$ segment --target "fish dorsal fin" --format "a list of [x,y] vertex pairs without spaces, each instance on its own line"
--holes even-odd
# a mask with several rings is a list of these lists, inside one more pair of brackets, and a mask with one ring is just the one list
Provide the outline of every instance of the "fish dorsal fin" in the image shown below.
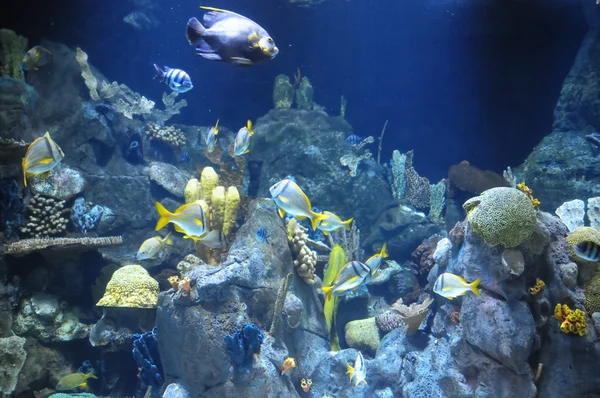
[[248,133],[250,136],[254,135],[253,126],[253,125],[250,119],[249,121],[248,119],[246,128],[247,126]]
[[234,12],[222,9],[211,7],[203,6],[200,6],[200,8],[210,11],[204,15],[203,20],[204,24],[206,28],[210,28],[218,22],[234,17],[240,18],[255,23],[248,18]]
[[285,214],[285,210],[281,208],[278,208],[278,212],[281,218],[283,218]]
[[219,118],[216,122],[215,126],[214,127],[215,135],[218,135],[219,129],[218,131],[218,127],[219,121],[220,120]]

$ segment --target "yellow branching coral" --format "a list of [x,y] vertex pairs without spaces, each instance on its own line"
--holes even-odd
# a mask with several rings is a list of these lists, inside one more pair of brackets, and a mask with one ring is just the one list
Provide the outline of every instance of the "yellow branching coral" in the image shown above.
[[545,285],[544,281],[538,278],[537,277],[535,286],[534,286],[529,289],[529,293],[532,295],[537,295],[539,292]]
[[576,334],[582,337],[586,332],[586,313],[578,309],[572,310],[565,304],[557,304],[554,311],[554,315],[561,323],[560,327],[562,332],[568,334]]
[[153,308],[157,306],[159,291],[159,283],[151,277],[143,267],[139,265],[127,265],[120,268],[114,272],[111,279],[107,285],[104,295],[98,302],[96,306],[107,307]]
[[537,199],[533,197],[532,190],[526,185],[524,181],[522,183],[518,184],[517,183],[517,188],[528,196],[536,210],[538,209],[540,205],[540,201]]

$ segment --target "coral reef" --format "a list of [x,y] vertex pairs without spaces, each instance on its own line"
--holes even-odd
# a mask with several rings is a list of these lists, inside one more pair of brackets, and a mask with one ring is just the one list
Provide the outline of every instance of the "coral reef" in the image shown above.
[[315,104],[313,98],[314,90],[310,82],[306,76],[303,76],[296,90],[295,97],[296,106],[300,109],[307,110],[314,110]]
[[0,29],[0,76],[6,76],[23,79],[21,64],[23,57],[27,51],[27,46],[28,40],[22,36],[18,36],[14,31],[6,29]]
[[586,282],[584,287],[585,297],[584,305],[586,310],[589,314],[600,312],[600,271],[597,271],[593,277],[587,282]]
[[96,305],[102,307],[122,307],[145,308],[155,308],[157,304],[159,292],[159,286],[157,281],[153,279],[143,267],[139,265],[126,265],[115,271],[107,286],[104,296],[100,299]]
[[594,229],[589,227],[581,227],[568,234],[566,240],[571,258],[580,266],[579,272],[583,279],[587,281],[596,271],[597,267],[597,263],[584,259],[577,254],[576,246],[580,243],[585,242],[592,242],[597,245],[600,245],[600,233]]
[[182,130],[173,126],[162,126],[158,124],[151,124],[147,126],[145,134],[155,140],[163,142],[167,145],[174,148],[178,148],[182,147],[186,145],[186,139],[185,135]]
[[436,250],[438,242],[442,240],[442,236],[433,236],[423,241],[416,249],[415,249],[411,255],[416,264],[413,268],[413,271],[421,281],[422,280],[426,279],[431,269],[435,263],[433,255]]
[[404,325],[401,315],[397,312],[393,311],[387,311],[380,314],[375,317],[376,323],[380,331],[384,333],[388,333],[395,329],[396,329]]
[[307,228],[303,227],[294,219],[287,220],[288,241],[295,256],[294,265],[298,274],[306,284],[312,285],[315,283],[316,273],[315,266],[317,262],[317,256],[316,252],[310,249],[307,244],[308,237],[307,232]]
[[357,155],[353,153],[346,154],[340,158],[340,164],[349,168],[350,172],[350,176],[356,177],[358,173],[358,167],[361,161],[372,158],[372,154],[368,149],[361,155]]
[[179,262],[177,266],[177,270],[184,276],[188,274],[193,268],[203,264],[202,260],[192,254],[188,254],[183,260]]
[[456,223],[454,227],[450,230],[449,234],[449,238],[454,248],[460,248],[464,241],[465,233],[466,221],[462,221]]
[[37,239],[25,239],[7,245],[5,249],[5,253],[15,255],[21,255],[36,251],[47,250],[72,250],[76,249],[81,250],[88,250],[92,248],[97,248],[106,246],[119,245],[123,243],[121,235],[111,237],[83,238],[59,238]]
[[483,237],[486,242],[491,245],[497,245],[501,244],[508,248],[517,246],[532,235],[536,227],[536,211],[528,196],[518,190],[511,188],[493,188],[483,192],[480,196],[470,199],[464,203],[463,207],[468,213],[469,223],[476,233]]
[[554,317],[561,322],[560,328],[562,332],[567,334],[569,333],[576,334],[582,337],[586,332],[586,314],[582,311],[578,309],[573,310],[569,308],[566,304],[557,304],[554,310]]
[[556,209],[555,213],[567,227],[570,232],[574,231],[578,228],[584,226],[585,204],[582,200],[576,199],[564,203]]
[[6,396],[10,396],[16,388],[20,373],[27,357],[27,353],[24,347],[26,340],[25,338],[17,336],[0,338],[0,363],[2,363],[3,370],[0,374],[0,393]]
[[85,184],[85,180],[83,176],[79,171],[75,170],[64,164],[60,163],[57,167],[55,167],[47,178],[40,175],[32,177],[29,185],[34,193],[55,199],[61,201],[66,201],[83,192]]
[[533,197],[533,191],[526,185],[524,181],[521,183],[517,184],[517,189],[526,194],[532,203],[532,204],[536,210],[539,208],[540,204],[541,204],[539,200]]
[[529,293],[534,296],[538,294],[543,287],[545,286],[545,282],[538,278],[536,280],[536,284],[532,287],[529,289]]
[[27,223],[21,228],[20,232],[27,236],[38,238],[54,236],[59,235],[65,232],[68,222],[66,214],[70,209],[65,209],[65,201],[61,200],[57,200],[37,194],[31,198],[27,207],[28,219]]
[[291,108],[294,101],[294,97],[295,93],[294,88],[290,82],[289,77],[284,74],[279,74],[275,79],[273,91],[273,101],[275,109],[280,109]]
[[161,366],[157,340],[158,340],[156,328],[155,327],[152,331],[141,334],[135,334],[133,337],[133,357],[137,365],[140,370],[139,375],[143,385],[157,389],[161,387],[164,382]]
[[479,194],[489,189],[497,187],[503,187],[507,186],[507,183],[503,177],[491,171],[481,170],[472,165],[467,161],[463,161],[459,164],[451,166],[448,172],[449,182],[452,186],[457,188],[462,191],[473,194]]
[[446,183],[443,180],[434,185],[431,185],[430,190],[430,206],[429,217],[436,220],[440,219],[445,206]]
[[259,350],[264,338],[262,331],[257,326],[252,323],[247,323],[239,331],[235,331],[233,335],[228,335],[224,336],[224,340],[227,352],[231,363],[238,366],[243,364],[245,362],[251,360],[254,353]]
[[391,181],[393,196],[398,200],[404,200],[416,208],[426,208],[430,206],[431,189],[428,178],[420,177],[414,169],[412,165],[412,160],[414,155],[413,151],[408,151],[406,155],[394,150],[391,163],[391,172],[392,176]]
[[422,303],[413,303],[408,306],[404,305],[402,298],[392,305],[392,309],[398,313],[406,326],[405,335],[411,335],[416,333],[422,321],[426,318],[429,313],[429,307],[433,302],[433,298],[426,297]]
[[85,233],[95,229],[99,224],[104,213],[104,208],[98,205],[92,206],[86,203],[84,198],[81,197],[76,199],[71,210],[71,216],[70,218],[74,226],[82,232]]

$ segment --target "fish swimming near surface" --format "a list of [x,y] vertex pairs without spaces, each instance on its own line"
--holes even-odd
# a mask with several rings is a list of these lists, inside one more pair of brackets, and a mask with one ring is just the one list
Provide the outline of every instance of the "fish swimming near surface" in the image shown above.
[[357,145],[363,141],[363,138],[357,135],[351,135],[345,139],[345,141],[348,145],[352,146],[356,146]]
[[142,164],[144,161],[142,140],[141,133],[136,132],[131,135],[128,146],[125,152],[125,156],[126,160],[133,164]]
[[156,201],[155,206],[160,217],[157,223],[155,230],[159,230],[163,228],[169,223],[173,223],[175,226],[175,230],[189,236],[202,236],[206,231],[206,217],[201,205],[196,202],[185,204],[181,206],[172,213],[167,210],[161,203],[157,202]]
[[576,255],[585,260],[592,262],[600,262],[600,247],[595,243],[591,241],[582,241],[574,246],[574,250]]
[[97,379],[93,371],[87,374],[79,372],[70,374],[60,379],[56,387],[56,391],[67,391],[72,390],[78,387],[87,388],[87,379],[92,378]]
[[479,296],[480,292],[478,286],[481,280],[479,279],[469,283],[462,277],[449,273],[442,273],[437,279],[432,290],[439,295],[447,298],[451,300],[455,298],[466,294],[470,291]]
[[153,63],[156,73],[154,78],[167,86],[174,91],[180,93],[184,93],[192,89],[193,85],[190,77],[184,70],[170,68],[166,66],[162,69],[157,65]]
[[332,212],[324,211],[322,214],[328,217],[320,222],[317,228],[322,231],[326,236],[331,232],[335,231],[339,229],[345,228],[350,231],[353,218],[347,219],[349,220],[344,221],[338,216]]
[[327,216],[322,214],[317,213],[312,210],[312,206],[310,200],[296,183],[288,179],[284,179],[269,188],[272,198],[278,207],[279,216],[283,218],[283,217],[286,212],[294,216],[300,220],[307,218],[311,220],[313,230],[316,230],[319,222],[327,218]]
[[213,249],[219,249],[226,248],[229,244],[228,240],[226,236],[222,231],[218,230],[213,230],[201,237],[184,235],[184,239],[192,239],[196,242]]
[[384,259],[388,257],[387,248],[387,243],[384,243],[379,253],[375,254],[368,259],[365,263],[371,271],[371,277],[373,277],[382,265]]
[[268,232],[265,227],[261,227],[257,229],[255,234],[256,238],[259,242],[263,242],[269,243],[268,236]]
[[56,167],[64,157],[64,154],[60,147],[54,142],[50,136],[48,131],[44,136],[38,138],[31,143],[28,148],[25,156],[22,161],[22,165],[24,180],[24,185],[27,186],[27,177],[41,174],[46,178],[50,171]]
[[47,64],[51,61],[51,52],[45,48],[38,45],[28,50],[22,60],[21,67],[23,71],[37,71],[41,67]]
[[153,259],[159,256],[166,244],[167,245],[173,245],[173,241],[170,239],[171,233],[170,231],[164,239],[159,236],[157,236],[150,238],[143,242],[138,251],[136,257],[137,260]]
[[239,156],[249,152],[250,138],[254,133],[252,126],[252,122],[248,119],[247,125],[243,127],[238,131],[234,144],[234,155]]
[[355,386],[358,387],[362,383],[367,384],[366,379],[366,371],[364,359],[361,352],[359,351],[353,368],[350,364],[347,364],[347,370],[346,374],[350,374],[350,382],[352,382],[352,379],[355,378]]
[[210,129],[206,137],[205,142],[208,152],[212,153],[214,151],[217,141],[217,136],[219,132],[218,128],[219,120],[217,120],[216,124]]
[[203,24],[195,17],[189,20],[187,26],[187,38],[189,43],[195,46],[197,55],[209,60],[224,62],[242,66],[254,65],[274,58],[279,51],[269,33],[255,22],[241,15],[230,11],[209,7],[200,6],[201,8],[210,11],[203,16]]
[[334,296],[342,296],[349,290],[356,290],[358,287],[372,279],[371,269],[365,264],[359,261],[351,261],[344,265],[330,286],[323,286],[322,291],[326,294],[326,298],[330,299]]

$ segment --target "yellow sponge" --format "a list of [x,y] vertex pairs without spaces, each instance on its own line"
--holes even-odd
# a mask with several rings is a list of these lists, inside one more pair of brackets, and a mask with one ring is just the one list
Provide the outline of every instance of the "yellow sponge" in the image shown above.
[[184,193],[185,202],[187,203],[191,203],[197,201],[201,199],[200,194],[200,184],[198,180],[194,178],[189,180],[185,188]]
[[201,175],[200,184],[200,199],[205,200],[210,207],[212,204],[211,202],[213,191],[217,186],[219,182],[219,178],[215,170],[211,167],[205,167],[202,171]]
[[216,186],[212,192],[211,205],[212,229],[217,230],[222,230],[224,218],[225,206],[225,188],[222,186]]
[[222,231],[227,237],[231,232],[236,224],[237,215],[241,200],[239,193],[236,187],[232,186],[227,189],[225,197],[225,202],[224,219],[223,224]]

